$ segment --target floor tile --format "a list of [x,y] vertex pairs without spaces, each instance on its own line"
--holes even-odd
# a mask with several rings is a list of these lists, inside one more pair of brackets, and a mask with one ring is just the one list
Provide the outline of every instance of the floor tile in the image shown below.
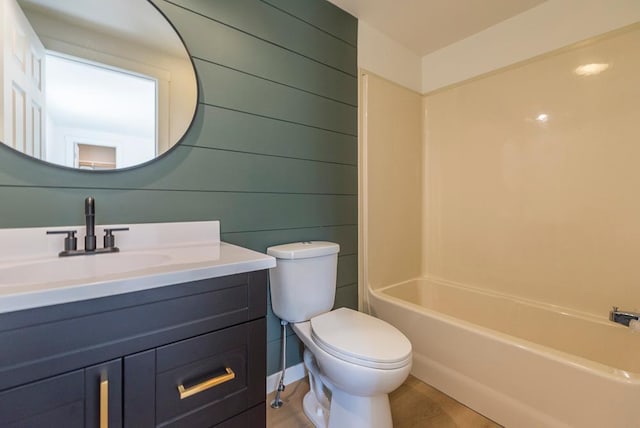
[[[410,376],[396,391],[390,394],[390,399],[394,428],[501,428],[498,424],[488,419],[414,377]],[[276,393],[269,394],[267,398],[267,427],[272,428],[313,428],[313,424],[305,416],[302,409],[302,399],[310,387],[306,378],[287,386],[285,390],[281,395],[284,405],[278,409],[271,409],[270,404]]]

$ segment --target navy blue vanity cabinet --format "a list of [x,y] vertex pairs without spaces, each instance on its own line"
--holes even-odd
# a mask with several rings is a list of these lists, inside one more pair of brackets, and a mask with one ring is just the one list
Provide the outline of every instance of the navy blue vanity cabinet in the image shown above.
[[118,427],[133,428],[156,427],[258,427],[266,425],[265,399],[266,355],[266,270],[203,280],[79,302],[0,314],[0,427]]
[[72,428],[85,426],[84,411],[84,380],[83,369],[35,382],[0,393],[0,427],[23,427],[66,426]]
[[0,427],[100,427],[101,417],[112,427],[122,426],[122,386],[121,359],[116,360],[52,377],[8,390],[0,393]]

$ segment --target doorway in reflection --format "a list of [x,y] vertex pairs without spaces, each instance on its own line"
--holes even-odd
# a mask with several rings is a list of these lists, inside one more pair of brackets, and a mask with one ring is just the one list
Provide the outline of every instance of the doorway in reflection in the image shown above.
[[74,166],[78,168],[95,170],[116,169],[116,148],[114,147],[77,143],[73,146],[75,147]]
[[123,168],[142,163],[154,158],[157,154],[157,81],[152,78],[84,59],[49,52],[46,56],[45,77],[46,120],[45,127],[45,160],[62,165],[85,169],[108,169]]

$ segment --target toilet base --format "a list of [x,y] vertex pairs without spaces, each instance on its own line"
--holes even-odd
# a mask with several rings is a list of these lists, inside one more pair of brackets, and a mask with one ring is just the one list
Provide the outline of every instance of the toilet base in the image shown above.
[[346,427],[355,428],[393,428],[392,419],[388,395],[384,394],[371,397],[364,397],[347,394],[337,389],[332,391],[332,396],[330,410],[328,428],[342,428]]
[[311,389],[305,395],[303,401],[303,409],[306,416],[313,424],[315,428],[393,428],[388,395],[385,394],[373,397],[362,397],[350,395],[340,391],[333,391],[330,409],[328,410],[319,403]]
[[316,398],[314,393],[310,389],[305,395],[303,401],[303,410],[308,419],[312,422],[315,428],[325,428],[329,425],[327,423],[329,414],[328,410],[321,406]]

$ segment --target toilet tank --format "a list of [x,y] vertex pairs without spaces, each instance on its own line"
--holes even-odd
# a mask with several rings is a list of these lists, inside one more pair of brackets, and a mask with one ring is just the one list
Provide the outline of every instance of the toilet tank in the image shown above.
[[336,285],[337,257],[339,250],[339,244],[322,241],[306,241],[269,247],[266,253],[276,258],[277,266],[269,270],[271,297],[273,311],[278,318],[291,322],[300,322],[308,320],[317,315],[330,311],[334,304]]

